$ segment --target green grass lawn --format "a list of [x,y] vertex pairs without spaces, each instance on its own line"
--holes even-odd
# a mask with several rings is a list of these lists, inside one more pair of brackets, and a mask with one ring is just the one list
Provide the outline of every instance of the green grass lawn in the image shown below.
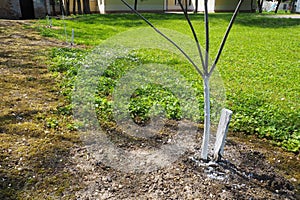
[[[270,18],[263,15],[241,13],[238,17],[229,36],[228,41],[218,64],[218,68],[225,85],[227,98],[226,107],[234,111],[230,130],[252,134],[256,134],[260,137],[264,137],[290,151],[299,152],[300,146],[300,40],[299,36],[300,28],[300,19],[282,19]],[[110,37],[127,30],[147,26],[143,21],[133,14],[111,14],[109,15],[94,15],[74,16],[64,20],[52,20],[53,28],[44,28],[50,22],[46,20],[39,20],[36,25],[42,35],[70,41],[71,32],[74,28],[76,45],[84,45],[87,50],[69,49],[53,49],[51,70],[65,73],[67,78],[63,85],[65,94],[70,97],[72,84],[77,71],[77,63],[82,60],[90,48],[100,44]],[[159,28],[168,28],[193,37],[183,15],[175,14],[145,14],[143,15]],[[228,13],[210,15],[211,50],[210,55],[213,59],[217,51],[222,38],[231,17]],[[157,52],[153,51],[136,55],[143,63],[152,59],[152,62],[165,62],[179,70],[183,67],[189,68],[184,61],[178,60],[173,56],[168,57],[162,53],[157,57]],[[198,34],[200,42],[204,46],[205,42],[204,33],[203,15],[198,14],[190,16]],[[121,77],[123,72],[117,71],[105,78]],[[182,70],[187,79],[195,79],[197,73],[187,74]],[[194,86],[201,92],[201,80]],[[114,82],[107,88],[112,88]]]

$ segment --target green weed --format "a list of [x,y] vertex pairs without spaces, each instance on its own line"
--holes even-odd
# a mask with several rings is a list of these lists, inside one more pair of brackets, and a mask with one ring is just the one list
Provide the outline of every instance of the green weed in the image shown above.
[[[280,19],[272,18],[262,15],[241,13],[238,17],[229,38],[218,66],[227,90],[227,107],[234,112],[231,126],[233,131],[254,134],[271,140],[289,151],[298,152],[300,148],[300,106],[299,100],[300,88],[299,49],[299,39],[296,37],[300,31],[300,21],[296,19]],[[187,64],[166,52],[155,52],[155,50],[143,50],[136,53],[130,65],[123,60],[119,60],[112,66],[108,68],[99,80],[98,92],[94,97],[99,119],[113,120],[111,106],[112,102],[111,95],[118,79],[130,68],[126,66],[133,66],[139,63],[160,63],[167,64],[173,67],[186,77],[196,90],[200,106],[203,107],[202,82],[195,70]],[[76,17],[66,20],[53,20],[53,24],[59,29],[51,29],[49,35],[59,38],[63,38],[62,27],[66,24],[68,34],[73,27],[75,31],[75,43],[89,45],[101,44],[104,40],[127,29],[147,26],[137,16],[129,14],[113,14],[111,15],[96,15]],[[180,118],[179,102],[170,93],[150,85],[146,90],[140,90],[133,94],[130,110],[133,118],[143,121],[147,121],[147,114],[151,105],[157,103],[158,97],[153,97],[157,94],[171,98],[171,105],[175,106],[167,112],[170,117],[175,119]],[[52,56],[53,64],[50,70],[64,73],[67,78],[62,87],[66,96],[70,96],[72,86],[78,67],[86,52],[85,50],[63,49],[54,49]],[[169,28],[193,36],[188,32],[189,28],[182,15],[162,14],[145,14],[145,16],[158,27]],[[211,55],[215,55],[231,15],[227,13],[210,15],[211,44]],[[198,34],[200,42],[204,45],[204,30],[202,22],[204,16],[200,14],[190,16]],[[168,111],[168,104],[164,105]]]

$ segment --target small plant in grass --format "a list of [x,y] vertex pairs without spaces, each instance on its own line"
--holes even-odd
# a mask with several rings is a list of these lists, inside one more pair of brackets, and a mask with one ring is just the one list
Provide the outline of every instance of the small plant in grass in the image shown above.
[[[130,103],[129,110],[131,114],[131,118],[138,124],[142,125],[147,123],[150,119],[149,112],[153,105],[161,105],[166,111],[166,117],[170,119],[174,119],[179,120],[181,117],[180,103],[172,93],[173,92],[166,90],[168,89],[162,88],[160,85],[150,84],[148,86],[142,89],[138,89],[132,94]],[[152,114],[156,115],[159,113],[154,113]]]
[[[273,106],[264,102],[256,103],[254,101],[250,101],[252,103],[246,107],[234,107],[236,113],[233,119],[232,127],[234,131],[241,131],[250,134],[256,134],[260,137],[267,138],[274,141],[274,143],[285,148],[286,149],[293,152],[299,152],[300,142],[299,125],[300,123],[299,112],[291,112],[287,115],[285,110],[281,109],[283,108]],[[241,102],[244,104],[249,104],[249,102]],[[251,108],[253,104],[255,108]],[[274,109],[277,112],[273,112]],[[253,109],[255,109],[254,113]]]
[[[95,98],[95,105],[99,120],[109,121],[113,121],[112,110],[112,94],[116,85],[120,78],[124,76],[129,70],[142,64],[153,63],[162,63],[174,67],[191,82],[194,82],[194,87],[198,87],[198,94],[199,102],[201,102],[201,90],[200,81],[195,81],[195,76],[187,76],[190,74],[196,75],[195,74],[192,68],[180,59],[179,59],[174,55],[161,50],[150,51],[146,49],[142,49],[138,51],[134,51],[129,55],[124,58],[119,58],[114,62],[104,71],[102,76],[100,77]],[[147,86],[136,90],[131,96],[129,110],[133,119],[140,124],[147,121],[150,109],[153,105],[162,105],[167,111],[167,118],[176,120],[181,118],[180,109],[180,103],[168,89],[156,84],[148,84]],[[167,54],[170,59],[165,59]]]
[[84,57],[88,52],[87,50],[71,48],[53,48],[51,54],[51,60],[49,70],[55,73],[59,73],[63,75],[63,80],[60,86],[62,89],[62,94],[68,98],[70,98],[70,96],[77,73],[81,63],[83,61]]

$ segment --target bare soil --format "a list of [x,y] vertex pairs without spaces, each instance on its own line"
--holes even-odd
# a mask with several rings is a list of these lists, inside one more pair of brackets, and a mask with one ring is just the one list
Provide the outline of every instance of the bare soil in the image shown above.
[[51,48],[66,46],[62,42],[42,37],[30,27],[32,22],[28,21],[18,21],[0,20],[0,98],[0,199],[296,199],[300,199],[300,158],[299,154],[290,153],[272,145],[267,141],[251,136],[230,133],[225,148],[224,158],[220,162],[207,164],[197,160],[195,151],[187,152],[172,164],[160,169],[147,173],[127,173],[116,170],[96,159],[91,155],[78,139],[80,133],[67,129],[66,126],[72,123],[71,117],[58,112],[59,108],[67,104],[64,98],[60,93],[59,83],[60,77],[56,77],[48,71],[47,62]]

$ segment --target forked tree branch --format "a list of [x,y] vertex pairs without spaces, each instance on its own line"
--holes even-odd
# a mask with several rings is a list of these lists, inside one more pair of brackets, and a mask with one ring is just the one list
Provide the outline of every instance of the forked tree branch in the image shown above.
[[151,27],[159,34],[163,37],[178,49],[188,60],[195,68],[199,74],[203,77],[204,77],[203,73],[201,72],[199,68],[194,62],[187,54],[184,50],[179,47],[176,43],[163,33],[159,30],[149,21],[144,17],[137,11],[125,1],[123,0],[121,0],[128,8],[140,17]]
[[194,39],[196,43],[199,54],[201,61],[201,62],[203,69],[203,73],[205,73],[205,65],[202,52],[201,49],[199,41],[193,26],[190,20],[186,9],[185,10],[182,4],[181,0],[178,1],[178,2],[182,10],[189,25],[193,35]]
[[219,50],[212,66],[209,72],[209,75],[210,77],[215,68],[221,55],[222,51],[224,47],[230,31],[235,20],[241,6],[244,0],[240,0],[236,8],[229,24],[226,31],[220,46],[219,49]]
[[149,21],[144,17],[124,0],[121,0],[128,8],[140,17],[151,27],[159,34],[167,40],[177,48],[188,60],[195,68],[197,71],[202,77],[203,79],[204,75],[206,75],[210,77],[216,66],[218,62],[224,47],[230,31],[238,13],[241,6],[244,0],[239,0],[239,2],[236,8],[229,24],[225,33],[217,54],[213,64],[210,70],[208,68],[209,45],[209,33],[208,12],[208,0],[204,0],[205,16],[205,23],[206,39],[206,43],[205,62],[203,61],[203,57],[200,45],[196,34],[192,24],[189,18],[186,10],[184,9],[181,1],[178,1],[192,31],[194,38],[196,42],[198,51],[200,56],[204,71],[203,74],[198,67],[191,58],[187,55],[185,51],[179,47],[176,43],[167,36],[164,34],[159,30]]

